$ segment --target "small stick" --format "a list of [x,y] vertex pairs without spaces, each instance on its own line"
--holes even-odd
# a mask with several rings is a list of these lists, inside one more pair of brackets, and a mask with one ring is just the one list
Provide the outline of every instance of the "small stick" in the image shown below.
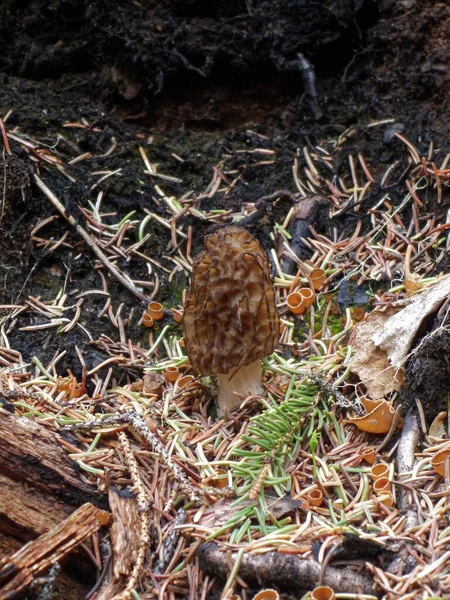
[[123,275],[107,257],[90,236],[76,221],[73,216],[67,214],[64,207],[58,199],[48,187],[43,182],[38,175],[34,174],[35,180],[38,186],[62,216],[67,220],[69,224],[73,226],[77,232],[84,240],[88,246],[96,255],[102,263],[127,289],[145,303],[151,302],[150,298],[138,289],[127,279]]
[[[397,469],[399,477],[403,474],[412,471],[414,466],[416,446],[417,446],[419,440],[420,432],[417,414],[411,410],[405,418],[399,445],[397,452]],[[402,488],[399,495],[399,508],[403,509],[407,507],[408,499],[407,494]]]
[[9,156],[12,156],[12,152],[10,148],[9,142],[5,126],[3,121],[0,117],[0,128],[5,148],[6,151]]
[[310,109],[315,119],[318,120],[323,116],[323,112],[319,104],[316,86],[316,78],[314,68],[310,62],[305,58],[303,54],[299,53],[297,55],[297,65],[300,72],[308,101]]

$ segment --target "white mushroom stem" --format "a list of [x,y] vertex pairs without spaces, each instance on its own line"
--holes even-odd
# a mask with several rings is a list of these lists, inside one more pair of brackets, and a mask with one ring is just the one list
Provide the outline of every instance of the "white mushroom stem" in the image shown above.
[[263,392],[262,383],[262,364],[260,360],[256,360],[248,365],[242,367],[234,374],[230,376],[230,373],[217,375],[219,389],[217,403],[220,412],[227,417],[232,409],[242,403],[242,396],[247,397],[253,395],[259,395]]

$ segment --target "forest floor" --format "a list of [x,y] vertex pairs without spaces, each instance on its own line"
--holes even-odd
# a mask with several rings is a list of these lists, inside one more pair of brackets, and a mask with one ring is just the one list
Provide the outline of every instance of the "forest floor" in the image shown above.
[[[299,598],[325,583],[343,598],[443,598],[450,588],[448,566],[448,465],[442,478],[432,467],[433,456],[448,445],[449,333],[446,299],[440,296],[413,329],[395,369],[363,341],[384,328],[369,313],[391,316],[413,297],[445,285],[448,261],[450,146],[449,102],[450,68],[450,9],[446,3],[378,0],[304,2],[291,0],[207,2],[196,0],[101,2],[34,0],[2,3],[0,10],[0,376],[5,408],[54,430],[83,481],[99,491],[101,507],[119,513],[111,494],[131,488],[141,511],[130,525],[138,541],[120,577],[112,572],[120,543],[106,527],[84,542],[82,568],[67,567],[60,597],[91,597],[180,598],[251,597],[265,587],[278,589],[284,598]],[[190,376],[179,318],[194,259],[206,235],[219,226],[242,220],[269,255],[283,329],[277,351],[265,361],[265,398],[248,400],[228,421],[216,417],[214,381],[204,378],[180,385],[163,377],[169,367]],[[363,395],[383,403],[392,420],[375,435],[347,420],[360,414]],[[311,284],[311,269],[324,268],[327,277],[312,306],[300,316],[289,311],[287,295]],[[23,525],[14,533],[0,503],[0,561],[42,532]],[[373,492],[371,467],[364,459],[369,448],[375,451],[377,464],[386,465],[391,497]],[[142,323],[149,302],[161,302],[165,315],[149,329]],[[61,429],[104,416],[108,426],[65,432]],[[303,573],[291,557],[300,557],[310,570]],[[399,446],[409,460],[399,471]],[[109,544],[110,562],[99,550]],[[322,496],[323,505],[314,506],[315,495]],[[73,511],[83,502],[70,498]]]

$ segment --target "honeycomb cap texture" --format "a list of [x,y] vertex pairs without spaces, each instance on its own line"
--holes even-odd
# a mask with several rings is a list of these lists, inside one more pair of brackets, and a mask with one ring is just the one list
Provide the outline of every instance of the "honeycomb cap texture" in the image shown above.
[[184,309],[183,327],[185,344],[191,365],[201,374],[226,374],[233,370],[249,364],[272,353],[279,339],[279,319],[275,303],[275,294],[270,275],[270,266],[267,256],[256,239],[246,229],[236,226],[227,226],[205,238],[205,248],[194,261],[191,283]]

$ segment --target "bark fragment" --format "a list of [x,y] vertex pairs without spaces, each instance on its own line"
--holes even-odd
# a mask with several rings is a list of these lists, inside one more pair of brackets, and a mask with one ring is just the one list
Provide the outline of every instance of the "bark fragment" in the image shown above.
[[32,583],[36,576],[45,571],[62,559],[73,550],[85,539],[97,531],[100,527],[108,524],[110,519],[110,513],[97,508],[90,503],[86,503],[77,510],[68,518],[49,532],[26,544],[12,556],[0,560],[0,581],[7,581],[0,589],[0,600],[11,600],[17,597]]

